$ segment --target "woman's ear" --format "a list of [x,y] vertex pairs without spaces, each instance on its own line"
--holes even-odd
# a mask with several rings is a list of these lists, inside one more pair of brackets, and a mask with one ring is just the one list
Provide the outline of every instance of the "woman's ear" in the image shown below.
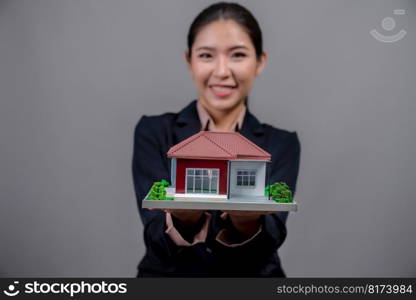
[[184,51],[184,55],[185,61],[189,70],[191,70],[191,60],[189,54],[189,52],[188,51]]
[[265,51],[263,51],[263,52],[260,56],[257,61],[256,76],[260,75],[263,71],[265,67],[268,57],[268,53]]

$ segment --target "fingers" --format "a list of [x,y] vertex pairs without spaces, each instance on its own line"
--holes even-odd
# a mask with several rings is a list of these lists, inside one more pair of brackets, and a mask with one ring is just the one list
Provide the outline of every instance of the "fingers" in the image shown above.
[[180,209],[175,209],[177,210],[173,209],[175,210],[169,210],[170,212],[185,213],[201,213],[204,212],[200,210],[196,210]]
[[238,211],[229,210],[225,211],[222,211],[230,215],[237,216],[252,216],[265,215],[269,214],[278,213],[277,211]]
[[155,208],[146,208],[146,209],[151,211],[158,210],[162,210],[166,212],[198,212],[201,210],[197,210],[181,209],[171,209]]

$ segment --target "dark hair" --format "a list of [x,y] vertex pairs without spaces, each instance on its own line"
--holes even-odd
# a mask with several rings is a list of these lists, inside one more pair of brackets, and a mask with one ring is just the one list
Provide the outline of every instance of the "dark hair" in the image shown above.
[[199,13],[199,15],[195,18],[190,27],[187,38],[188,53],[188,57],[191,58],[191,49],[197,35],[202,28],[212,22],[223,19],[224,20],[232,20],[236,22],[241,26],[242,26],[249,36],[254,46],[257,59],[260,57],[263,52],[262,41],[262,33],[258,22],[248,9],[236,3],[219,2],[209,6]]

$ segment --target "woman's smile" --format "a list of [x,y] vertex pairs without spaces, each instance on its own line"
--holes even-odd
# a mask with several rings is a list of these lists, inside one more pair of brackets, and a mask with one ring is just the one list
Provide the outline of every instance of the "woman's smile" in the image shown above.
[[235,91],[236,87],[237,86],[225,85],[210,85],[209,88],[212,93],[218,98],[225,98],[229,96]]

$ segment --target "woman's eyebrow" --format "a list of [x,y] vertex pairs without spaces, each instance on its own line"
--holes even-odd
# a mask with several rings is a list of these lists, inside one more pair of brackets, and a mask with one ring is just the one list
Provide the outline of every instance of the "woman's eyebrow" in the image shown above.
[[[217,49],[213,47],[203,46],[202,47],[198,47],[198,48],[194,50],[196,51],[205,50],[214,51]],[[236,46],[231,47],[227,50],[232,51],[238,49],[242,49],[249,50],[246,46],[238,45]]]
[[234,46],[229,49],[231,51],[238,49],[242,49],[249,50],[246,46],[238,45],[239,46]]
[[206,46],[201,46],[203,47],[199,47],[196,49],[194,50],[197,51],[204,50],[215,51],[215,48]]

